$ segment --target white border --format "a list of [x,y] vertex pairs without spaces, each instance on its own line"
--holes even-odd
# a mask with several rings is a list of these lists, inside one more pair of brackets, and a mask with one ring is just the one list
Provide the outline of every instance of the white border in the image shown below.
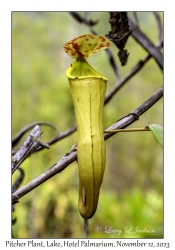
[[[165,29],[165,81],[164,121],[164,140],[165,144],[164,167],[164,182],[165,186],[164,195],[165,195],[164,202],[165,215],[164,220],[164,240],[138,240],[141,242],[170,242],[171,248],[175,247],[174,234],[175,210],[174,196],[175,185],[174,187],[175,169],[175,143],[173,143],[175,139],[174,127],[175,125],[175,109],[174,107],[175,93],[174,89],[175,83],[174,77],[175,65],[174,53],[175,49],[175,41],[173,36],[175,23],[174,6],[173,1],[164,2],[168,4],[166,6],[163,1],[122,1],[122,6],[120,1],[96,1],[92,0],[84,1],[79,4],[80,1],[71,0],[63,1],[53,0],[47,1],[21,1],[11,0],[0,2],[0,29],[1,33],[0,40],[0,92],[0,101],[1,117],[0,128],[1,134],[0,153],[1,157],[0,160],[1,164],[0,195],[1,199],[0,206],[0,245],[1,249],[4,249],[6,240],[11,240],[11,217],[8,215],[11,214],[11,206],[9,198],[11,181],[10,176],[11,161],[10,157],[11,147],[11,11],[63,11],[81,11],[85,10],[102,11],[118,10],[122,11],[148,11],[152,10],[159,11],[164,11],[165,25],[164,29]],[[129,241],[122,238],[122,242],[127,242]],[[134,240],[128,240],[131,242]]]

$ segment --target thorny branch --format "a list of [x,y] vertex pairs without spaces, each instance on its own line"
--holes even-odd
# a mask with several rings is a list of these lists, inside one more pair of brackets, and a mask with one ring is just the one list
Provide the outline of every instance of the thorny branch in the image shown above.
[[[12,194],[12,204],[18,203],[18,199],[22,197],[29,192],[49,179],[55,175],[61,172],[73,162],[77,159],[77,152],[73,150],[72,150],[62,158],[54,165],[44,173],[39,176]],[[119,120],[107,129],[108,130],[113,130],[121,128],[124,128],[135,122],[139,117],[140,116],[156,103],[163,95],[163,87],[162,87],[156,91],[152,96],[141,105],[129,114]],[[113,134],[105,133],[104,136],[105,140],[106,140],[115,134],[116,134],[116,132]]]

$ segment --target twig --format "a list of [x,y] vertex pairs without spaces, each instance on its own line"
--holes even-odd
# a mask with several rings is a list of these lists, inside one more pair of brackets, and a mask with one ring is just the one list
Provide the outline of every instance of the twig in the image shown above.
[[109,62],[111,66],[118,81],[120,80],[120,74],[119,67],[118,67],[116,62],[112,54],[111,50],[107,49],[106,50],[106,54],[107,52]]
[[36,125],[31,132],[27,138],[22,146],[13,157],[12,162],[12,175],[16,170],[26,158],[30,155],[40,146],[49,148],[49,145],[43,143],[39,141],[40,137],[41,137],[42,133],[40,130],[40,127],[37,125]]
[[12,193],[14,193],[19,187],[24,178],[24,170],[20,168],[17,169],[20,171],[20,175],[15,182],[12,187]]
[[[64,132],[59,134],[60,135],[56,136],[45,143],[47,143],[49,145],[51,145],[65,138],[73,133],[77,130],[77,126],[74,126]],[[43,149],[44,148],[39,147],[37,150],[37,152]]]
[[163,29],[162,24],[159,13],[155,11],[153,11],[153,13],[155,17],[157,23],[158,33],[159,42],[162,43],[163,41]]
[[139,20],[137,14],[138,13],[134,11],[133,14],[136,24],[136,25],[139,29]]
[[[77,127],[75,126],[72,127],[64,132],[62,133],[61,133],[53,138],[46,142],[46,144],[51,145],[57,142],[58,141],[59,141],[64,138],[68,136],[74,132],[75,132]],[[43,149],[43,147],[38,147],[36,151],[34,152],[37,152]],[[13,149],[12,154],[14,154],[18,151],[16,150],[14,150]]]
[[[105,99],[105,104],[107,104],[114,95],[118,92],[120,88],[124,86],[125,83],[135,75],[138,71],[142,69],[142,68],[148,61],[152,56],[149,53],[148,55],[137,63],[131,70],[128,74],[123,77],[123,79],[122,79],[118,82],[117,83],[114,87],[110,92],[106,94]],[[162,43],[161,43],[156,46],[159,50],[162,46]]]
[[[156,103],[159,99],[163,97],[163,87],[161,87],[148,99],[142,104],[137,108],[129,114],[121,119],[120,119],[106,130],[110,130],[123,129],[125,128],[137,120],[132,114],[134,114],[138,117],[142,115],[144,113]],[[105,140],[114,135],[110,133],[106,133],[104,137],[105,137]]]
[[114,87],[110,92],[106,94],[105,99],[105,104],[107,104],[110,100],[116,93],[117,92],[118,92],[120,88],[124,86],[124,84],[138,72],[145,64],[151,57],[151,55],[147,55],[146,57],[138,62],[128,74],[123,77],[123,79],[122,79],[118,82],[117,83]]
[[12,204],[17,202],[19,198],[20,198],[46,181],[55,175],[61,172],[69,165],[76,160],[77,156],[77,152],[75,151],[68,154],[67,154],[54,165],[52,167],[42,174],[27,184],[12,194]]
[[104,133],[112,133],[112,134],[120,132],[138,132],[149,131],[151,130],[147,127],[143,128],[135,128],[123,129],[109,130],[105,130]]
[[[13,204],[17,203],[19,198],[20,198],[43,183],[49,179],[53,176],[61,172],[68,166],[77,159],[77,151],[73,151],[68,154],[67,154],[61,159],[53,166],[44,173],[39,176],[12,194],[12,204]],[[162,87],[156,91],[152,96],[132,112],[138,116],[140,116],[156,103],[163,95],[163,87]],[[112,130],[124,128],[135,122],[136,118],[135,119],[133,115],[130,114],[119,120],[107,129],[108,130]],[[106,141],[109,138],[115,134],[108,133],[104,133],[104,137]]]
[[16,135],[15,136],[12,140],[12,147],[16,145],[25,133],[33,128],[34,126],[39,125],[44,125],[54,128],[59,134],[59,130],[58,127],[53,124],[49,122],[41,121],[37,121],[39,122],[36,122],[29,124],[26,126]]
[[150,55],[154,58],[161,69],[163,69],[163,55],[158,48],[155,47],[155,46],[145,34],[131,21],[132,20],[128,18],[129,20],[129,24],[132,30],[133,30],[132,34],[131,34],[136,41],[147,51],[148,51]]
[[92,20],[88,19],[90,20],[87,20],[87,16],[86,16],[83,18],[79,13],[73,12],[69,12],[72,16],[73,17],[78,21],[78,22],[87,24],[89,26],[93,26],[97,24],[98,23],[97,19],[96,21]]

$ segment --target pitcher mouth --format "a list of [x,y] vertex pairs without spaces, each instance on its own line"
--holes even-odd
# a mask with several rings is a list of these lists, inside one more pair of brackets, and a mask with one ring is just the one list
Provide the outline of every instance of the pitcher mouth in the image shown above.
[[85,79],[93,77],[101,79],[105,80],[103,81],[108,81],[108,79],[102,75],[90,66],[90,64],[85,60],[81,60],[79,59],[75,60],[67,70],[66,73],[67,78],[72,79]]

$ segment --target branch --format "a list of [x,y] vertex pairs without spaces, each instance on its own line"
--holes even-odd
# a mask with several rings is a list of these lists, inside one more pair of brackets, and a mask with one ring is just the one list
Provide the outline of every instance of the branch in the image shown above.
[[155,17],[157,24],[158,32],[159,42],[162,43],[163,43],[163,29],[161,19],[159,13],[155,11],[153,11],[153,13]]
[[118,81],[120,80],[120,74],[119,67],[118,67],[113,55],[110,49],[106,49],[105,51],[106,51],[108,58],[109,62],[111,66]]
[[20,140],[25,133],[33,128],[34,126],[39,125],[44,125],[54,128],[59,134],[59,130],[58,127],[53,124],[49,122],[41,121],[37,121],[39,122],[36,122],[29,124],[23,128],[20,132],[16,134],[14,138],[12,140],[12,147],[14,147]]
[[12,204],[13,204],[17,203],[19,198],[20,198],[32,190],[46,181],[55,175],[61,172],[69,165],[77,159],[77,152],[71,152],[69,155],[69,153],[65,155],[65,156],[49,169],[44,173],[39,176],[12,194]]
[[[69,129],[62,133],[61,133],[48,141],[46,143],[50,145],[55,143],[65,138],[75,132],[77,128],[77,126],[74,126]],[[36,150],[39,151],[43,149],[43,147],[42,149],[41,147]]]
[[19,176],[15,182],[12,187],[12,193],[16,191],[18,189],[24,178],[25,174],[24,175],[24,170],[20,168],[17,169],[20,171],[20,175]]
[[135,11],[133,11],[133,15],[136,23],[136,26],[139,27],[139,20],[137,14],[137,12]]
[[[44,173],[39,176],[12,194],[12,204],[18,203],[18,199],[22,197],[29,192],[49,179],[53,176],[61,172],[68,166],[77,159],[77,152],[73,150],[72,150],[61,159],[53,166]],[[163,95],[163,87],[162,87],[156,91],[152,96],[141,105],[129,114],[119,120],[106,130],[113,130],[121,128],[124,128],[135,122],[135,120],[145,112],[157,102]],[[105,133],[104,136],[105,140],[106,140],[115,134],[116,134],[116,132],[113,134],[109,133]]]
[[[153,95],[137,108],[127,115],[121,119],[119,120],[106,130],[112,130],[124,128],[128,126],[137,120],[138,120],[139,116],[140,116],[144,113],[150,108],[162,97],[163,97],[163,87],[162,87],[156,91]],[[107,139],[114,135],[112,134],[109,133],[105,134],[105,139]]]
[[150,55],[154,58],[161,69],[163,69],[163,55],[158,48],[155,47],[155,46],[145,34],[131,21],[132,20],[128,18],[129,20],[129,24],[132,30],[133,30],[132,34],[131,34],[136,41],[147,51],[148,51]]
[[[144,66],[147,61],[148,63],[148,60],[152,57],[151,54],[148,54],[145,58],[139,61],[127,75],[116,84],[112,90],[108,93],[107,94],[105,97],[105,104],[109,102],[112,97],[118,92],[121,87],[123,87],[126,82],[130,79]],[[155,47],[158,49],[160,49],[162,46],[162,42],[161,42]]]
[[40,127],[37,125],[36,125],[31,132],[22,146],[17,152],[14,156],[12,160],[12,175],[16,170],[29,155],[30,155],[40,146],[49,148],[49,145],[43,143],[39,141],[40,137],[41,137],[42,133],[40,130]]
[[87,16],[83,18],[81,15],[75,12],[70,12],[70,13],[72,16],[73,17],[80,23],[84,23],[89,26],[93,26],[97,24],[98,23],[97,19],[96,21],[92,20],[89,19],[88,21]]
[[[46,142],[46,144],[50,145],[56,143],[56,142],[61,140],[61,139],[65,138],[71,134],[76,131],[76,126],[74,126],[64,132],[59,134],[60,135],[57,135],[53,138]],[[39,146],[35,152],[37,152],[45,148],[41,146]],[[14,155],[17,151],[18,150],[12,150],[12,155]],[[25,128],[20,131],[22,131],[29,126],[26,126]],[[53,126],[57,127],[54,125],[53,125]],[[19,133],[20,135],[20,132]]]
[[151,57],[151,55],[147,55],[144,59],[140,60],[126,76],[122,77],[124,78],[120,80],[114,87],[105,97],[105,104],[107,104],[110,100],[116,93],[117,92],[118,92],[120,88],[124,86],[124,84],[136,74],[144,65]]

